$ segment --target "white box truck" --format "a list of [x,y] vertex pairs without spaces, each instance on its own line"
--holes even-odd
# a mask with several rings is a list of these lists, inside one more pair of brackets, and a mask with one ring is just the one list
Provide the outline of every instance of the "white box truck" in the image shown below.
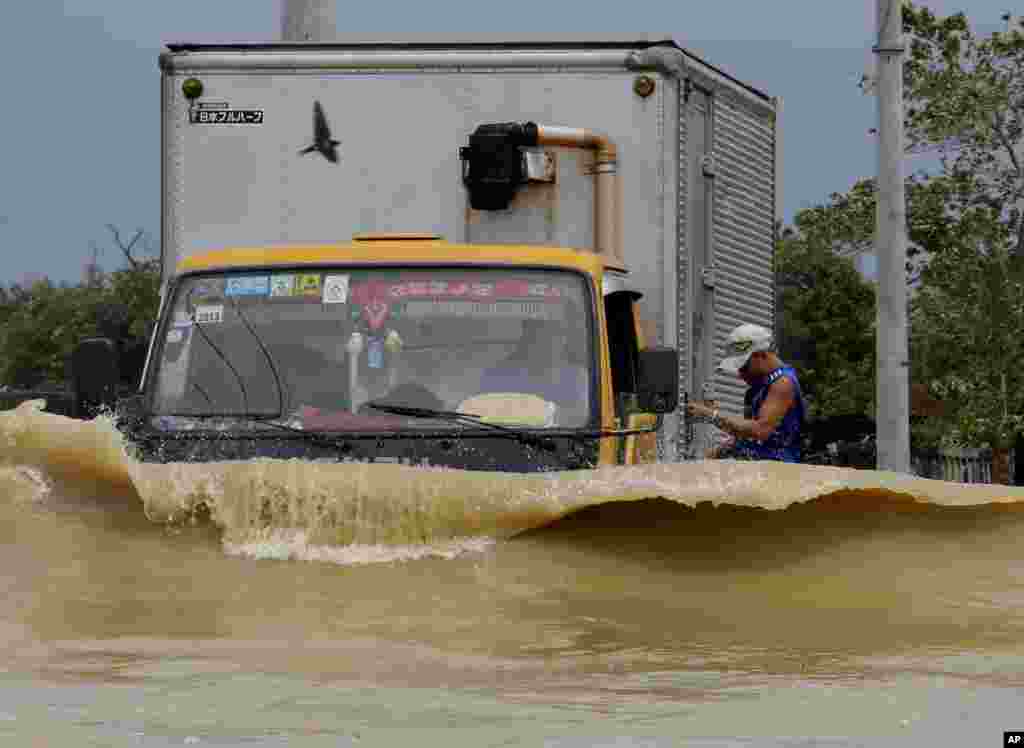
[[[432,387],[431,405],[465,430],[472,421],[457,415],[472,390],[459,376],[474,378],[499,358],[501,344],[526,335],[525,317],[563,319],[583,343],[589,403],[576,421],[547,417],[534,400],[513,400],[522,423],[493,404],[473,400],[479,431],[563,435],[565,451],[589,455],[552,465],[569,467],[643,459],[641,413],[658,414],[658,459],[684,459],[702,448],[675,406],[681,397],[717,398],[725,412],[742,412],[742,383],[714,373],[726,333],[742,321],[773,326],[773,244],[779,206],[779,101],[705,63],[669,39],[480,41],[417,40],[391,43],[172,44],[162,56],[162,305],[135,411],[158,430],[163,447],[217,416],[264,416],[260,429],[356,457],[435,461],[467,467],[522,469],[524,462],[505,454],[478,462],[403,448],[388,456],[387,440],[351,439],[366,423],[350,420],[384,390],[369,381],[404,356],[405,374],[384,377],[393,386],[417,368],[458,366]],[[344,358],[346,422],[306,409],[307,419],[284,420],[303,385],[289,381],[300,357],[273,350],[266,337],[300,339],[335,363]],[[347,321],[331,333],[266,325],[304,315],[289,293]],[[390,409],[388,424],[367,430],[395,441],[411,419],[433,439],[444,432],[441,420]],[[456,336],[477,354],[439,353],[441,330]],[[471,307],[453,294],[461,282],[484,289]],[[202,456],[185,448],[160,453],[193,460]],[[636,331],[614,331],[626,319],[635,320]],[[196,374],[200,358],[211,374]],[[220,457],[250,454],[241,448]]]

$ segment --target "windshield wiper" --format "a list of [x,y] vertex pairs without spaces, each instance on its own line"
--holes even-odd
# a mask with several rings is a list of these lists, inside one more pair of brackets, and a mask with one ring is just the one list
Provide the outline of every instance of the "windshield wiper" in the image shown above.
[[[196,289],[194,286],[185,297],[185,305],[193,325],[200,334],[206,343],[227,366],[234,376],[241,392],[243,403],[243,407],[247,412],[249,409],[247,392],[243,379],[237,370],[223,353],[218,346],[216,346],[206,333],[203,326],[199,322],[196,316],[195,307],[192,303],[192,296]],[[209,402],[209,397],[204,391],[200,391]]]
[[274,379],[276,387],[278,399],[278,409],[274,418],[281,418],[284,408],[284,399],[282,383],[275,364],[270,354],[261,339],[254,330],[239,306],[232,297],[228,297],[231,301],[232,307],[256,342],[267,361]]
[[555,445],[551,439],[535,435],[516,428],[483,420],[483,416],[464,412],[395,405],[381,402],[369,401],[365,406],[390,414],[422,418],[430,418],[454,422],[469,423],[505,433],[526,445],[540,448],[549,451],[554,451]]
[[[196,418],[241,417],[262,421],[281,417],[284,408],[283,397],[283,389],[276,365],[261,339],[254,330],[247,318],[234,300],[229,297],[232,307],[248,331],[252,336],[266,359],[274,379],[277,391],[278,409],[275,414],[250,414],[247,391],[241,375],[216,344],[209,338],[203,327],[196,318],[195,308],[192,302],[192,295],[196,289],[192,287],[186,297],[185,303],[194,326],[207,344],[225,364],[233,374],[241,392],[245,414],[241,416],[234,414],[220,414],[208,413],[192,416],[185,416],[181,414],[165,414]],[[213,404],[208,394],[195,382],[193,385],[212,408]]]

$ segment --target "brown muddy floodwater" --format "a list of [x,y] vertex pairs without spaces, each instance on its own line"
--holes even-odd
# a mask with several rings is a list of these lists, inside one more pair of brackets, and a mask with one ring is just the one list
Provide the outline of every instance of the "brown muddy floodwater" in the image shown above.
[[74,422],[24,406],[0,416],[0,745],[25,746],[499,746],[1002,745],[1003,730],[1024,729],[1024,490],[943,483],[872,471],[730,462],[661,465],[545,475],[491,475],[410,467],[263,461],[198,465],[143,465],[133,461],[107,422]]

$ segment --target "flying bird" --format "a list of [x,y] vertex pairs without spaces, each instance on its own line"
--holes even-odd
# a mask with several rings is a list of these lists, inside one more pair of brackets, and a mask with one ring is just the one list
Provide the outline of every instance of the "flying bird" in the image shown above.
[[337,147],[341,142],[333,139],[320,102],[315,100],[313,118],[313,144],[301,150],[299,155],[304,155],[315,151],[321,153],[330,163],[338,163]]

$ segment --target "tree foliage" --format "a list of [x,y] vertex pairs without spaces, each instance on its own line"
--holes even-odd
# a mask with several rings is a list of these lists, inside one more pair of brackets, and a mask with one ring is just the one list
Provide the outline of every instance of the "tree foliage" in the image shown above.
[[784,232],[777,242],[775,265],[781,352],[784,358],[798,367],[811,419],[840,415],[866,415],[873,411],[875,354],[874,332],[875,298],[873,287],[861,277],[850,259],[837,256],[829,240],[830,235],[816,222],[817,214],[806,210],[797,217],[797,229]]
[[978,37],[963,12],[941,19],[922,6],[905,5],[902,23],[911,43],[904,71],[907,140],[911,150],[936,152],[940,156],[941,174],[927,181],[931,201],[924,206],[908,201],[911,231],[924,225],[927,244],[920,289],[912,301],[911,345],[913,378],[926,384],[946,402],[950,416],[945,440],[956,444],[1007,447],[1024,425],[1024,379],[1017,363],[1024,351],[1024,169],[1024,36],[1019,29]]
[[0,382],[18,387],[33,387],[44,381],[62,381],[64,372],[64,361],[77,339],[90,330],[94,322],[93,311],[99,301],[98,289],[80,286],[55,285],[48,280],[40,280],[25,288],[14,286],[5,294],[13,301],[5,306],[3,327],[0,333]]
[[159,261],[151,258],[133,258],[133,263],[126,268],[94,276],[91,282],[76,284],[55,284],[45,279],[26,286],[0,287],[0,384],[22,388],[31,388],[45,382],[59,383],[65,380],[67,362],[72,350],[81,339],[99,335],[112,335],[123,338],[137,338],[144,335],[146,323],[156,317],[159,297]]
[[938,152],[946,176],[968,180],[972,189],[961,193],[955,209],[994,212],[1008,229],[1013,254],[1024,257],[1024,223],[1021,212],[1024,188],[1024,34],[1020,27],[978,38],[963,12],[939,19],[928,8],[907,3],[903,11],[903,28],[910,41],[908,58],[904,64],[905,130],[910,150]]
[[[945,441],[953,444],[973,446],[985,444],[1007,448],[1017,432],[1024,431],[1024,372],[1018,363],[1024,356],[1024,264],[1010,254],[1009,241],[985,237],[976,248],[968,244],[954,245],[931,260],[925,274],[925,283],[913,299],[911,329],[912,370],[917,380],[928,383],[932,391],[947,403],[952,418]],[[996,224],[989,229],[996,235],[1000,227],[1006,232],[1005,224]]]
[[[915,423],[912,429],[915,443],[934,443],[943,434],[947,443],[967,446],[992,445],[1005,446],[1023,426],[1024,380],[1018,361],[1024,358],[1024,261],[1012,253],[1013,238],[1010,225],[996,210],[970,203],[978,183],[970,175],[939,175],[931,177],[915,176],[907,180],[908,252],[908,281],[913,286],[910,298],[910,330],[911,380],[928,386],[946,405],[947,418],[941,423]],[[822,278],[824,250],[870,251],[874,241],[873,222],[878,200],[872,180],[861,180],[848,193],[833,195],[829,203],[800,212],[795,219],[803,241],[821,246],[817,253],[796,254],[787,261],[805,263],[801,271]],[[852,380],[842,384],[851,393],[874,387],[874,357],[869,367],[846,364]],[[820,323],[812,337],[833,336],[845,346],[850,331],[842,326],[848,317],[842,314],[835,329]],[[784,304],[780,306],[781,320],[799,334],[807,334],[804,326],[792,319],[793,312]],[[842,398],[820,400],[819,407],[838,415],[847,407]],[[779,258],[783,256],[787,244],[780,242]],[[841,357],[833,365],[844,366]],[[806,303],[817,303],[811,295]]]
[[[1024,430],[1024,379],[1017,363],[1024,355],[1024,165],[1024,37],[1019,30],[978,37],[962,13],[940,18],[924,6],[905,3],[902,22],[910,45],[904,65],[905,127],[909,152],[935,152],[939,157],[939,173],[914,173],[905,180],[907,227],[907,282],[911,285],[910,316],[911,381],[924,384],[945,403],[945,418],[911,427],[917,442],[942,435],[948,444],[1007,446],[1016,431]],[[833,193],[827,202],[800,212],[794,221],[803,240],[841,252],[870,252],[874,249],[877,203],[876,180],[863,178],[844,193]],[[873,389],[874,368],[858,370]],[[819,335],[842,335],[843,331],[819,327]],[[815,258],[807,255],[808,269],[819,267]]]

